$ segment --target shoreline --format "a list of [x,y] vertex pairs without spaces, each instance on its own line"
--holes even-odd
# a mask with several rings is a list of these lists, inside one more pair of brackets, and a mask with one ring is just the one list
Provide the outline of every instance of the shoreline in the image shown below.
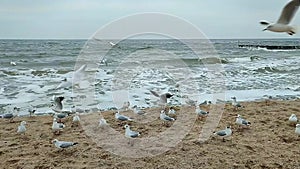
[[[105,118],[113,129],[123,135],[124,131],[123,125],[127,123],[114,120],[114,111],[105,111],[101,113],[90,113],[86,115],[80,115],[82,122],[77,126],[72,124],[72,119],[70,116],[65,123],[66,127],[60,135],[53,135],[51,130],[52,122],[52,116],[15,117],[15,123],[10,123],[4,119],[0,119],[0,126],[2,130],[0,137],[0,156],[3,168],[220,168],[295,168],[299,166],[300,150],[298,145],[300,138],[298,138],[294,132],[295,128],[288,123],[289,116],[293,113],[300,116],[300,99],[280,101],[275,100],[240,102],[246,107],[235,112],[230,104],[226,104],[220,121],[215,131],[223,129],[228,125],[232,126],[233,134],[223,143],[221,139],[215,138],[211,138],[203,143],[197,143],[199,133],[207,119],[196,119],[193,124],[189,133],[184,137],[182,141],[175,145],[169,150],[159,155],[149,157],[135,158],[122,157],[111,153],[101,146],[85,131],[84,127],[88,125],[87,122],[97,126],[101,115]],[[154,108],[145,110],[150,114],[157,118],[148,123],[128,122],[132,127],[132,129],[141,132],[141,138],[145,138],[154,136],[168,129],[170,127],[163,126],[156,113],[159,109]],[[64,141],[72,141],[80,143],[72,148],[62,151],[57,149],[51,142],[54,138]],[[235,118],[238,113],[251,122],[251,128],[240,131],[236,127]],[[17,127],[22,119],[27,122],[27,130],[24,136],[16,133]],[[188,107],[181,107],[182,110],[177,116],[185,115],[194,111],[194,108]],[[129,116],[133,114],[130,110],[123,113]],[[93,128],[96,135],[100,130]]]

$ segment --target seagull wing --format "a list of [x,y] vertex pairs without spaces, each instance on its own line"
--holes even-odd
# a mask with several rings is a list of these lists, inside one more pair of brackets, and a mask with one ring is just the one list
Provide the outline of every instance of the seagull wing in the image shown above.
[[284,24],[289,24],[293,17],[297,11],[299,7],[300,3],[300,1],[298,0],[293,0],[291,1],[286,5],[285,6],[283,9],[281,14],[277,22],[277,23]]
[[78,143],[70,142],[63,142],[61,141],[59,145],[59,147],[63,148],[67,148],[77,144]]
[[150,91],[154,96],[159,97],[161,96],[156,92],[151,90]]
[[226,136],[227,134],[225,130],[222,130],[215,133],[219,136]]
[[261,25],[270,25],[270,23],[268,21],[262,20],[260,22]]

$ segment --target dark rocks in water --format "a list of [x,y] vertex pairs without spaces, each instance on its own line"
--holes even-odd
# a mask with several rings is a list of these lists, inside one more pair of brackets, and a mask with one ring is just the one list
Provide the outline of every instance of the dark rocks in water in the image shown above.
[[264,48],[270,50],[287,50],[296,49],[300,49],[300,46],[284,46],[268,45],[247,45],[239,44],[238,47],[245,48]]

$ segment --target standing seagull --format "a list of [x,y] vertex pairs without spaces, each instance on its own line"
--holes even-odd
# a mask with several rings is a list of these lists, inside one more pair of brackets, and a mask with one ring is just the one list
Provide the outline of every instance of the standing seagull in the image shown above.
[[200,117],[204,117],[208,115],[210,113],[207,111],[201,110],[199,106],[196,106],[196,108],[195,113]]
[[71,147],[78,144],[77,142],[73,142],[59,141],[56,139],[55,138],[52,142],[56,147],[61,149],[62,148],[66,148]]
[[296,124],[295,134],[296,133],[299,137],[300,135],[300,124]]
[[225,141],[225,138],[231,136],[232,132],[231,128],[229,125],[228,128],[227,126],[225,130],[221,130],[216,132],[214,132],[214,135],[218,136],[224,139],[222,140]]
[[133,110],[135,114],[140,115],[144,115],[146,112],[137,107],[137,105],[135,105],[134,107],[133,105]]
[[175,119],[170,117],[165,114],[165,110],[161,110],[160,117],[160,119],[164,121],[164,123],[167,122],[171,121],[175,121]]
[[234,101],[232,101],[232,107],[233,105],[235,110],[236,110],[241,107],[243,106],[238,102],[236,101],[236,97],[232,97],[230,98]]
[[17,133],[21,134],[25,134],[26,130],[25,124],[26,126],[26,121],[22,121],[20,124],[20,126],[18,126]]
[[240,126],[250,126],[251,124],[252,123],[244,119],[238,114],[236,120],[236,124],[238,124]]
[[292,124],[294,124],[298,122],[297,116],[294,114],[292,114],[289,118],[289,122]]
[[13,113],[7,113],[0,115],[0,118],[11,119],[8,121],[13,122],[14,119],[17,115],[18,117],[18,115],[20,108],[14,107],[13,109]]
[[172,97],[173,95],[169,93],[165,93],[160,95],[156,92],[151,90],[149,91],[155,96],[160,98],[160,102],[162,105],[166,105],[167,103],[167,99]]
[[296,33],[296,28],[288,25],[294,16],[298,9],[300,4],[300,1],[298,0],[293,0],[286,4],[282,11],[280,16],[277,22],[275,23],[270,23],[267,21],[260,21],[260,24],[264,25],[268,25],[267,26],[263,31],[268,30],[274,32],[286,32],[290,35],[292,35]]
[[99,127],[103,127],[108,126],[108,125],[107,121],[103,118],[102,117],[99,121]]
[[139,136],[140,136],[139,132],[133,131],[131,130],[129,125],[126,124],[124,127],[125,129],[125,136],[131,138],[135,138]]

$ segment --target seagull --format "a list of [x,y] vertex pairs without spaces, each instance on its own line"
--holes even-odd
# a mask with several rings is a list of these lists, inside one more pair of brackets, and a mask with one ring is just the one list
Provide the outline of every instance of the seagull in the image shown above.
[[300,1],[298,0],[293,0],[286,4],[282,11],[280,16],[277,22],[275,23],[269,23],[269,22],[264,20],[260,21],[260,24],[264,25],[268,25],[267,26],[263,31],[268,30],[274,32],[286,32],[290,35],[292,35],[296,33],[296,28],[288,25],[290,23],[298,9],[300,4]]
[[126,124],[124,127],[125,129],[125,137],[131,138],[135,138],[141,135],[140,134],[140,133],[136,131],[132,131],[130,128],[130,126]]
[[59,134],[60,130],[61,130],[66,126],[62,123],[58,123],[56,120],[56,117],[55,119],[54,117],[52,126],[52,130],[55,134]]
[[36,108],[35,110],[31,105],[28,109],[29,115],[31,116],[36,112]]
[[104,127],[108,125],[107,121],[103,118],[102,117],[99,121],[99,127]]
[[25,134],[26,129],[25,124],[26,126],[26,121],[22,121],[18,127],[17,132],[17,133],[21,134]]
[[252,123],[244,119],[238,114],[236,118],[236,124],[238,124],[240,126],[250,126],[251,124]]
[[124,102],[122,108],[120,109],[127,111],[129,109],[130,103],[131,102],[128,101]]
[[168,114],[175,115],[176,115],[176,111],[172,106],[169,110]]
[[173,95],[169,93],[165,93],[160,95],[156,92],[151,90],[149,91],[155,96],[160,98],[160,103],[164,105],[168,104],[167,103],[167,99],[172,97]]
[[210,113],[207,111],[201,110],[199,106],[196,106],[196,108],[195,112],[198,116],[203,117],[208,115]]
[[59,141],[56,139],[55,139],[51,142],[54,143],[55,146],[60,149],[62,148],[66,148],[71,147],[78,144],[77,142],[73,142]]
[[231,127],[229,126],[227,127],[226,128],[226,129],[215,132],[213,134],[222,138],[223,138],[223,141],[225,141],[225,138],[231,136],[232,132]]
[[165,110],[161,110],[160,117],[160,119],[164,121],[164,122],[175,121],[175,119],[170,117],[165,114]]
[[300,124],[296,124],[295,132],[299,137],[300,135]]
[[236,97],[232,97],[230,98],[234,101],[232,101],[232,107],[233,105],[236,111],[239,107],[243,107],[242,106],[239,102],[236,101]]
[[129,120],[127,121],[132,121],[132,119],[126,116],[119,113],[119,112],[118,110],[115,114],[115,118],[118,120],[125,121]]
[[142,115],[146,113],[146,112],[137,107],[137,105],[135,105],[134,107],[133,105],[133,110],[135,114]]
[[110,41],[109,43],[112,47],[116,46],[116,44]]
[[73,85],[80,85],[80,83],[84,77],[84,73],[87,67],[87,65],[85,64],[80,67],[80,68],[73,72],[73,76],[70,78],[64,78],[63,81],[54,89],[67,88],[68,88],[72,86]]
[[77,112],[73,118],[73,123],[77,123],[80,122],[79,112],[78,114]]
[[54,97],[54,103],[56,104],[52,104],[51,107],[52,110],[59,113],[62,112],[63,106],[62,102],[64,99],[64,97],[62,96],[58,96],[60,97]]
[[292,114],[289,118],[289,122],[294,124],[298,122],[297,116],[294,114]]
[[197,105],[197,101],[191,99],[187,96],[184,96],[185,99],[186,97],[185,103],[191,106],[196,106]]
[[15,66],[17,65],[16,62],[11,61],[10,64],[10,65]]
[[0,118],[10,119],[10,122],[14,122],[13,121],[16,116],[18,116],[20,108],[16,107],[13,108],[13,113],[7,113],[0,115]]

